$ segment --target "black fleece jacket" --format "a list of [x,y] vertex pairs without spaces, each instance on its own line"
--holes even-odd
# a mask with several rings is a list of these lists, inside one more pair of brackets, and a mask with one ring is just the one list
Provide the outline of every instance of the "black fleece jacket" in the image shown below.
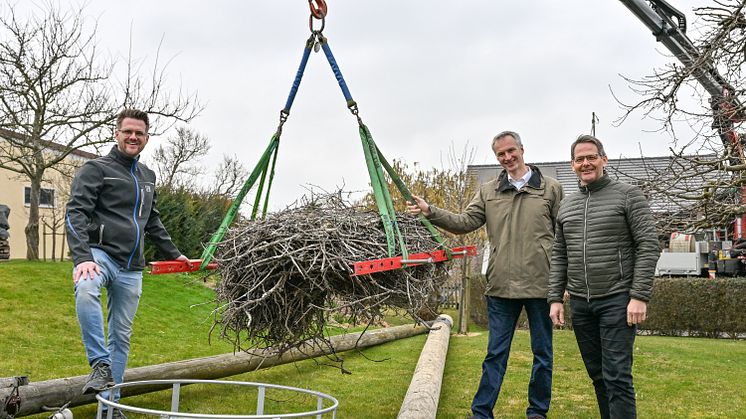
[[156,209],[155,173],[143,164],[123,153],[115,145],[108,155],[85,163],[78,171],[73,182],[66,213],[67,239],[75,265],[88,261],[93,261],[90,249],[93,247],[102,249],[123,268],[129,270],[142,270],[146,266],[143,254],[145,232],[163,255],[171,259],[177,258],[181,253],[175,246],[160,219],[159,213]]

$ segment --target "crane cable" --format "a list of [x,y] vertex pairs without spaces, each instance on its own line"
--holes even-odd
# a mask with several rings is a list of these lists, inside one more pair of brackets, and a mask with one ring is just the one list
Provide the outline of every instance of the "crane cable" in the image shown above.
[[[412,195],[391,166],[386,160],[375,143],[369,130],[360,117],[357,103],[353,99],[348,87],[329,45],[327,38],[322,34],[328,10],[325,0],[308,0],[311,11],[309,18],[309,27],[311,34],[305,44],[303,55],[284,108],[280,112],[280,122],[268,145],[258,163],[237,195],[218,229],[212,236],[201,257],[200,270],[205,270],[210,262],[219,244],[238,213],[238,209],[246,195],[259,179],[251,220],[257,219],[258,209],[262,207],[261,219],[266,216],[270,190],[273,178],[282,129],[290,114],[290,110],[300,86],[311,51],[323,50],[346,101],[347,107],[357,120],[367,168],[378,209],[387,238],[387,249],[390,257],[396,254],[397,241],[403,257],[407,259],[408,253],[403,236],[396,221],[396,214],[384,173],[387,173],[406,201],[412,201]],[[447,252],[450,259],[450,252],[440,234],[421,213],[418,218],[426,227],[435,241]],[[314,20],[320,20],[320,28],[314,29]],[[266,192],[263,191],[266,183]]]

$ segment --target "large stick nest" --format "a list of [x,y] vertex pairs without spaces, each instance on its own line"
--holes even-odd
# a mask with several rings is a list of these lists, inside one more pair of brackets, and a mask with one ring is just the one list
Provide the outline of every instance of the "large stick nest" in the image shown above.
[[[328,323],[358,325],[381,321],[386,313],[403,311],[415,319],[428,310],[428,299],[435,295],[447,272],[445,264],[426,264],[368,275],[352,276],[354,262],[388,257],[386,236],[380,214],[352,206],[341,198],[341,193],[305,198],[301,203],[258,221],[240,223],[228,231],[216,254],[221,279],[216,289],[218,305],[213,333],[219,331],[220,337],[231,341],[236,349],[271,348],[279,353],[308,344],[329,346],[324,329]],[[439,248],[419,219],[407,215],[397,215],[397,222],[411,254]]]

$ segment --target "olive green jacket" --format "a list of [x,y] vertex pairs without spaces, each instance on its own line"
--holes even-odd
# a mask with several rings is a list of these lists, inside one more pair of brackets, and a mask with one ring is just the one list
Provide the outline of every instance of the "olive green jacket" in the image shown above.
[[431,206],[428,218],[434,225],[456,234],[463,234],[473,231],[486,224],[490,253],[486,276],[487,282],[485,295],[512,299],[527,298],[546,298],[551,251],[554,238],[554,223],[563,195],[562,187],[555,179],[543,176],[535,166],[530,166],[533,173],[527,184],[519,192],[509,183],[507,174],[504,170],[499,177],[480,186],[474,198],[462,214],[456,214]]

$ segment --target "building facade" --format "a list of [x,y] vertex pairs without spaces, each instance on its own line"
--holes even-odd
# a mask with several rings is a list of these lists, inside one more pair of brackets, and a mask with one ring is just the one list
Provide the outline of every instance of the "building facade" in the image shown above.
[[[39,211],[39,258],[43,260],[62,260],[67,258],[68,251],[65,236],[64,213],[74,169],[90,159],[97,158],[96,154],[80,151],[74,151],[64,158],[65,175],[51,169],[46,169],[41,193]],[[10,214],[8,218],[9,234],[10,259],[26,259],[27,250],[25,229],[29,219],[30,181],[25,175],[0,167],[0,203],[10,207]],[[62,147],[53,143],[47,143],[46,153],[59,153]],[[4,141],[5,136],[15,134],[4,130],[0,130],[0,141]]]

